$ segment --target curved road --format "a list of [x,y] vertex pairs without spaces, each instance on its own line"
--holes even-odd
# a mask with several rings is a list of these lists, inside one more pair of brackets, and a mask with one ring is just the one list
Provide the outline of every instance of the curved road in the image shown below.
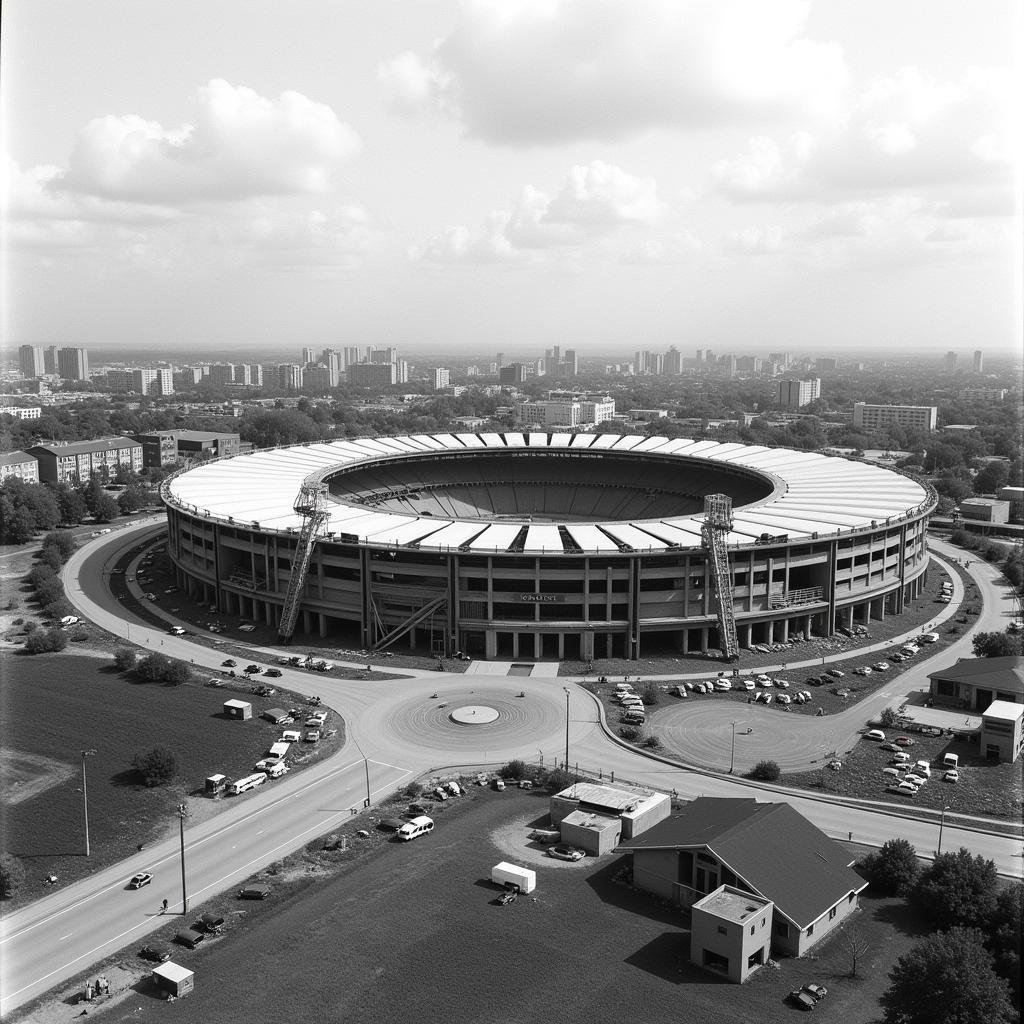
[[[562,760],[566,744],[564,679],[525,679],[418,672],[400,680],[340,680],[284,669],[281,684],[299,693],[315,694],[346,719],[350,743],[329,759],[246,796],[217,816],[185,830],[189,907],[233,887],[253,872],[333,828],[359,810],[368,791],[373,801],[425,772],[446,767],[500,764],[512,758]],[[6,1013],[118,949],[137,942],[159,925],[158,903],[166,895],[172,913],[182,913],[176,836],[4,918],[0,931],[0,1013]],[[899,809],[853,807],[803,794],[782,792],[731,778],[702,775],[616,744],[604,729],[599,704],[591,694],[570,684],[569,761],[686,797],[704,795],[786,800],[828,834],[876,846],[899,833],[924,853],[936,844],[938,823],[900,816]],[[93,622],[136,643],[211,669],[218,668],[223,654],[151,627],[122,607],[106,590],[104,577],[124,552],[157,526],[141,523],[90,544],[75,554],[64,570],[68,597]],[[943,846],[964,847],[994,859],[1001,874],[1021,875],[1021,843],[1016,839],[946,824]],[[456,726],[448,717],[455,707],[484,704],[500,712],[493,725]],[[154,886],[134,893],[123,889],[128,877],[142,869],[156,875]],[[776,716],[789,726],[801,716]]]

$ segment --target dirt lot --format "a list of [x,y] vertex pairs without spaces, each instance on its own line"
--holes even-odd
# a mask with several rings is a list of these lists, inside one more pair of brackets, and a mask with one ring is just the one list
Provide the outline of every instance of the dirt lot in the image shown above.
[[[134,853],[138,843],[149,843],[168,829],[174,807],[186,798],[196,815],[205,815],[225,805],[201,796],[205,777],[219,771],[231,778],[247,774],[281,730],[258,717],[246,722],[229,720],[221,713],[224,700],[235,694],[196,683],[177,687],[137,682],[132,674],[119,675],[110,660],[67,653],[30,656],[0,654],[2,765],[18,767],[16,776],[6,778],[1,806],[5,848],[22,859],[29,877],[15,898],[3,904],[8,911],[46,893],[45,878],[53,873],[63,885]],[[167,787],[148,789],[138,784],[131,766],[134,755],[159,745],[168,747],[178,758],[179,779]],[[333,715],[335,734],[287,759],[296,767],[329,754],[343,742],[343,724]],[[80,750],[96,749],[87,761],[91,855],[87,862],[81,855],[84,845]],[[272,706],[292,707],[289,695],[279,693],[266,699],[246,694],[255,715]]]
[[[108,1021],[240,1022],[300,1019],[340,1021],[505,1022],[632,1020],[726,1024],[743,1021],[790,1022],[797,1012],[784,1001],[788,990],[810,980],[823,982],[831,992],[817,1010],[817,1020],[859,1024],[878,1019],[877,997],[887,984],[886,970],[924,932],[899,901],[865,900],[865,910],[852,920],[870,947],[857,980],[851,979],[843,931],[826,941],[811,957],[765,967],[744,987],[727,984],[687,964],[688,925],[681,911],[617,883],[624,859],[610,856],[573,865],[538,863],[538,890],[503,908],[492,903],[498,890],[487,880],[493,863],[515,858],[515,845],[524,839],[508,822],[544,817],[548,801],[537,793],[473,791],[438,815],[434,834],[407,845],[370,839],[362,852],[327,855],[343,863],[339,875],[310,872],[285,889],[272,877],[273,897],[264,903],[241,903],[228,896],[208,905],[226,918],[229,931],[192,952],[175,946],[174,960],[196,971],[196,991],[168,1008],[145,979],[102,1015]],[[39,1024],[66,1019],[79,1011],[65,1002],[25,1010]],[[120,959],[129,967],[140,963],[130,954]]]

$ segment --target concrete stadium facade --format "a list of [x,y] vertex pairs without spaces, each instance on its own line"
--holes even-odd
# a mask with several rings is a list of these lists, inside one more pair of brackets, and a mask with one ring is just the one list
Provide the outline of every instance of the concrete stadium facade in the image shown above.
[[702,441],[608,434],[495,433],[419,435],[321,443],[268,450],[210,462],[167,479],[162,488],[169,524],[168,550],[182,587],[223,614],[278,625],[303,519],[292,507],[303,482],[318,480],[328,487],[329,518],[313,549],[301,603],[297,630],[345,646],[423,649],[493,659],[640,657],[657,651],[702,652],[719,648],[715,593],[700,535],[704,494],[725,493],[733,497],[733,527],[727,538],[739,646],[790,639],[793,634],[831,635],[837,628],[897,614],[922,590],[928,563],[926,529],[935,494],[909,477],[862,463],[791,450]]

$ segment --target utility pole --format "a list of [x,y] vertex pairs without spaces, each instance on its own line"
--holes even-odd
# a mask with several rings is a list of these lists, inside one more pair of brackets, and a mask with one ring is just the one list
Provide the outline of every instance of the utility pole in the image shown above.
[[369,770],[367,757],[364,754],[364,764],[366,783],[366,796],[364,802],[364,807],[369,808],[371,804],[371,796]]
[[86,757],[96,755],[97,751],[94,749],[83,749],[81,752],[82,764],[82,783],[85,837],[85,856],[90,857],[90,842],[88,809],[87,783],[86,762]]
[[729,774],[733,774],[734,766],[735,742],[735,736],[736,722],[732,720],[731,724],[732,730],[730,763]]
[[570,699],[570,690],[563,686],[566,697],[566,726],[565,749],[565,768],[568,772],[569,756],[569,721]]
[[182,890],[182,915],[187,914],[188,907],[186,885],[185,853],[184,836],[184,821],[187,815],[187,806],[183,803],[178,805],[177,812],[179,819],[180,841],[180,855]]
[[944,823],[944,815],[950,808],[949,804],[942,807],[940,815],[940,822],[936,855],[941,854],[942,843]]

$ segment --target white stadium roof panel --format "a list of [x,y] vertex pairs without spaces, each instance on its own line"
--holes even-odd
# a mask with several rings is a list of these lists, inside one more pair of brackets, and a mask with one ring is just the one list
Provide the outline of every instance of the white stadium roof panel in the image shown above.
[[446,521],[442,520],[431,522],[427,520],[418,519],[413,521],[400,524],[391,524],[383,530],[368,535],[372,542],[400,546],[415,543],[432,534],[436,533],[446,525]]
[[440,434],[433,437],[441,447],[448,450],[461,449],[463,446],[455,436],[448,434]]
[[595,440],[599,435],[583,433],[572,435],[572,448],[588,448],[592,446]]
[[566,448],[570,446],[573,435],[566,433],[555,433],[550,436],[549,447],[555,448]]
[[529,525],[525,543],[525,551],[532,552],[560,553],[564,550],[558,526],[550,524],[540,524],[534,523]]
[[565,523],[567,532],[584,551],[594,551],[615,552],[619,550],[618,545],[594,525],[576,522]]
[[420,543],[421,548],[444,550],[456,549],[470,540],[485,529],[487,524],[480,522],[455,522],[439,520],[443,528],[432,534],[423,538]]
[[506,432],[505,435],[506,446],[513,448],[519,448],[526,447],[527,445],[526,439],[523,434],[515,432]]
[[596,435],[591,447],[594,449],[607,449],[612,448],[619,439],[621,435],[609,434],[601,434]]
[[642,531],[631,524],[618,522],[607,522],[600,524],[601,528],[614,538],[637,550],[663,550],[668,547],[669,543]]
[[536,432],[531,432],[528,436],[528,445],[532,448],[543,448],[548,447],[548,436],[546,433]]
[[489,551],[505,552],[522,529],[521,524],[492,524],[485,529],[483,533],[472,541],[469,546],[472,551]]
[[504,448],[506,445],[500,434],[490,432],[479,435],[486,448]]
[[462,434],[454,435],[461,443],[465,448],[479,448],[484,447],[484,443],[481,439],[479,435],[473,434]]
[[624,450],[633,450],[647,438],[641,435],[625,435],[620,438],[614,446],[615,450],[619,451]]

